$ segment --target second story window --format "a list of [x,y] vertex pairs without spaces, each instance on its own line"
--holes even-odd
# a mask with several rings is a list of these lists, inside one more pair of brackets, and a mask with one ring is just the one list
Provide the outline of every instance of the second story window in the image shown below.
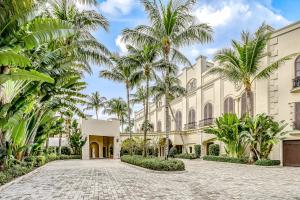
[[297,130],[300,130],[300,102],[296,102],[295,105],[295,121],[294,123],[295,127],[293,127]]
[[293,81],[293,87],[295,88],[300,87],[300,56],[298,57],[297,58],[295,62],[295,79]]
[[211,103],[207,103],[204,108],[204,119],[212,119],[213,117],[213,107]]
[[224,104],[224,113],[234,113],[234,99],[231,97],[229,97],[225,99]]
[[161,121],[158,121],[157,124],[157,132],[161,132],[162,130],[162,128]]
[[175,119],[176,119],[175,124],[176,126],[175,125],[176,131],[178,131],[182,130],[182,115],[180,111],[177,111],[175,115]]

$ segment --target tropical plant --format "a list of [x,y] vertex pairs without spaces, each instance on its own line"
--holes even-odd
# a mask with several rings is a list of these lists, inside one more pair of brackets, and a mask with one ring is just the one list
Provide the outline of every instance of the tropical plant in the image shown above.
[[[127,46],[129,54],[128,58],[127,56],[127,61],[133,65],[138,66],[138,76],[140,79],[143,78],[145,82],[145,87],[146,91],[145,96],[145,113],[144,118],[145,118],[144,122],[145,126],[149,124],[148,116],[149,118],[149,87],[150,81],[156,77],[155,70],[157,63],[155,63],[157,60],[159,55],[157,49],[158,48],[152,45],[148,44],[146,45],[145,45],[140,49],[134,47],[129,45]],[[146,147],[147,139],[147,133],[149,129],[145,127],[143,130],[144,132],[144,145],[143,156],[146,157],[147,151]]]
[[95,92],[93,92],[89,97],[88,95],[85,109],[87,110],[91,110],[93,109],[95,110],[96,118],[99,119],[98,116],[99,110],[105,106],[106,98],[101,96],[99,92],[97,91]]
[[126,102],[121,98],[115,98],[108,100],[106,103],[106,105],[103,112],[104,114],[115,115],[120,122],[121,126],[122,133],[124,130],[124,125],[125,119],[127,116],[127,110],[128,110]]
[[81,152],[82,148],[85,144],[87,140],[87,138],[83,138],[82,134],[79,128],[78,129],[78,124],[76,120],[74,120],[72,124],[72,133],[69,139],[69,141],[70,145],[73,150],[73,153],[76,155],[81,155]]
[[111,57],[111,58],[114,64],[114,67],[110,69],[100,71],[100,77],[102,77],[118,82],[124,83],[126,89],[127,107],[128,124],[129,130],[130,138],[132,138],[131,122],[131,118],[130,97],[130,92],[133,87],[139,82],[141,78],[141,74],[136,71],[136,67],[138,66],[132,63],[124,62],[128,58],[123,58],[116,55],[115,55]]
[[290,59],[290,55],[273,62],[267,66],[263,66],[262,60],[266,55],[265,51],[267,47],[268,42],[270,41],[272,32],[268,30],[268,25],[262,24],[254,34],[249,34],[251,33],[245,31],[241,33],[241,42],[235,41],[237,40],[232,40],[232,48],[226,48],[221,50],[216,53],[214,60],[219,63],[220,67],[215,67],[210,70],[210,73],[215,73],[220,74],[237,85],[243,85],[245,91],[246,97],[246,113],[252,114],[253,112],[251,105],[251,97],[252,85],[254,81],[269,78],[270,76],[281,64]]
[[246,130],[244,133],[245,133],[250,145],[250,149],[253,153],[253,156],[254,160],[268,159],[270,153],[273,148],[274,145],[280,141],[284,136],[287,132],[285,131],[284,130],[287,125],[287,124],[283,122],[285,121],[277,122],[270,116],[268,116],[264,114],[260,114],[254,117],[246,116],[244,119],[245,126]]
[[238,158],[244,157],[244,153],[248,143],[246,136],[243,131],[245,130],[242,124],[240,119],[234,114],[230,113],[227,113],[222,116],[216,119],[215,124],[203,130],[207,133],[215,135],[217,139],[225,144],[225,150],[229,157]]
[[[170,70],[169,72],[170,55],[173,55],[175,62],[191,66],[190,62],[188,60],[178,49],[178,48],[198,42],[202,43],[212,41],[212,28],[206,24],[197,24],[194,16],[192,15],[191,10],[192,6],[197,2],[193,0],[180,1],[182,0],[169,0],[166,6],[160,1],[160,5],[154,0],[143,0],[142,2],[150,20],[150,25],[140,25],[133,29],[125,29],[123,32],[123,40],[137,46],[142,46],[146,44],[151,44],[157,46],[163,57],[164,66],[166,67],[164,71],[165,80],[169,78]],[[165,114],[166,118],[165,121],[168,121],[169,113],[168,102],[165,106]],[[169,89],[166,83],[166,91],[165,98],[167,102],[168,98]],[[166,138],[169,138],[169,132],[168,123],[166,123]],[[166,144],[165,152],[166,160],[168,153],[168,141]]]

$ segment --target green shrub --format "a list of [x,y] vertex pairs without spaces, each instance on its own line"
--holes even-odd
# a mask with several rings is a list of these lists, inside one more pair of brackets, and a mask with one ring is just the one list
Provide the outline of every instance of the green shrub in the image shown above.
[[37,163],[36,158],[35,156],[27,156],[29,157],[25,157],[24,160],[26,162],[28,162],[26,163],[32,167],[36,166],[36,161]]
[[255,163],[255,165],[266,166],[271,166],[280,165],[280,160],[273,160],[263,159],[261,160],[257,160]]
[[214,156],[219,156],[220,152],[220,148],[218,144],[211,144],[210,146],[209,144],[209,148],[208,152],[209,150],[209,155]]
[[44,156],[36,156],[36,166],[39,167],[45,164],[46,162],[46,157]]
[[196,158],[200,158],[201,154],[201,145],[194,145]]
[[5,171],[1,172],[0,173],[0,185],[3,185],[8,182],[12,180],[14,177],[7,172]]
[[61,154],[66,155],[71,155],[71,148],[66,146],[63,146],[61,149]]
[[196,157],[197,159],[196,154],[195,154],[181,153],[183,154],[179,154],[175,155],[175,158],[188,159],[196,159]]
[[146,158],[141,156],[135,155],[133,156],[125,155],[121,157],[121,161],[124,162],[142,167],[154,170],[163,171],[183,171],[185,168],[185,166],[183,162],[179,160],[163,160],[158,158],[152,157],[146,157]]
[[174,147],[172,147],[169,152],[169,157],[174,158],[177,153],[177,149]]
[[50,153],[52,154],[48,154],[46,157],[46,162],[50,162],[58,159],[58,156],[54,153]]
[[47,151],[45,152],[48,154],[57,154],[57,147],[48,147]]
[[247,158],[236,158],[221,156],[215,156],[207,155],[209,156],[205,156],[204,155],[203,160],[214,161],[223,162],[236,163],[245,164],[249,161],[248,160]]

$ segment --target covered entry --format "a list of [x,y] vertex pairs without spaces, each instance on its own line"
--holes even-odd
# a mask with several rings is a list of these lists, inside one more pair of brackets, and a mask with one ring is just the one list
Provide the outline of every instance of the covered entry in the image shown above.
[[300,140],[285,140],[287,141],[283,141],[283,165],[286,166],[296,166],[300,167]]
[[89,138],[89,155],[90,159],[105,158],[113,158],[114,144],[114,137],[102,136],[98,136],[90,135]]

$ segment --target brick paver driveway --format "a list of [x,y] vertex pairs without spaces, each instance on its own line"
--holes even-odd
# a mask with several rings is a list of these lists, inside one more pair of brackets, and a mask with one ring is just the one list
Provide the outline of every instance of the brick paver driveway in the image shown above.
[[0,199],[39,199],[110,199],[135,199],[139,200],[144,199],[205,199],[281,199],[300,199],[300,168],[264,167],[242,165],[202,161],[198,160],[192,161],[186,161],[187,172],[181,173],[172,173],[164,174],[147,171],[124,164],[116,160],[102,160],[80,161],[71,160],[67,161],[58,161],[50,163],[36,171],[36,172],[9,186],[0,191]]

